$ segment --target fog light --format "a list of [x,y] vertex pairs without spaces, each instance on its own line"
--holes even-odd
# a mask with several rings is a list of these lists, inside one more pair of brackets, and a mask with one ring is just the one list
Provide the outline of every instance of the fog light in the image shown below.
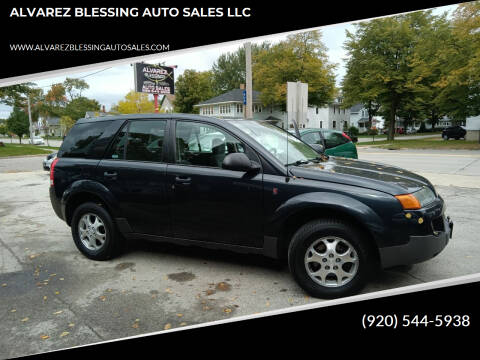
[[425,221],[423,219],[421,216],[418,220],[418,223],[421,224]]
[[412,215],[411,213],[406,213],[405,217],[408,219],[411,219]]

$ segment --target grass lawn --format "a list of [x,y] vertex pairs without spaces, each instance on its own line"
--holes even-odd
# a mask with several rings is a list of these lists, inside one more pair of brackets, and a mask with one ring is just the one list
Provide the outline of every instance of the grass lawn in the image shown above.
[[59,148],[43,146],[38,146],[26,144],[10,144],[4,142],[4,146],[0,146],[0,157],[18,156],[29,155],[35,155],[48,154],[52,152],[51,150],[56,150]]
[[397,150],[398,149],[447,149],[470,150],[480,150],[480,143],[476,141],[454,140],[450,140],[446,141],[440,138],[429,138],[425,139],[399,140],[389,141],[385,140],[370,142],[357,143],[357,147],[362,147],[376,145],[374,146],[383,149]]

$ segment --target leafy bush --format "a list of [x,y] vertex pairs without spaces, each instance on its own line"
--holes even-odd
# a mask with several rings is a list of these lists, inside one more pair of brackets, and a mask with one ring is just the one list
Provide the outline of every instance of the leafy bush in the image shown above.
[[348,128],[349,133],[354,136],[358,136],[359,133],[359,129],[353,125]]

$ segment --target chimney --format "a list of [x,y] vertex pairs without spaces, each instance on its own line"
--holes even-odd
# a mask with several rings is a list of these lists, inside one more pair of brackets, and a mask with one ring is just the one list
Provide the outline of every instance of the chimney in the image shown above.
[[245,90],[245,84],[240,84],[240,89]]

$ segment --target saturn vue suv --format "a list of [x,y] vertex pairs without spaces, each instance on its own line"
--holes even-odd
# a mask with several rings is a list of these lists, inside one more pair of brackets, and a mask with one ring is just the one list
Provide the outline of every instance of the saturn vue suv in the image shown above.
[[87,257],[94,260],[107,260],[120,253],[126,240],[144,239],[256,254],[287,261],[293,277],[306,292],[318,298],[336,298],[357,293],[378,269],[421,262],[434,257],[444,249],[452,235],[453,223],[445,214],[445,202],[426,178],[400,168],[382,164],[326,155],[282,129],[268,122],[238,119],[226,120],[187,114],[142,114],[80,119],[67,135],[51,167],[50,178],[50,199],[55,213],[70,226],[75,246]]

